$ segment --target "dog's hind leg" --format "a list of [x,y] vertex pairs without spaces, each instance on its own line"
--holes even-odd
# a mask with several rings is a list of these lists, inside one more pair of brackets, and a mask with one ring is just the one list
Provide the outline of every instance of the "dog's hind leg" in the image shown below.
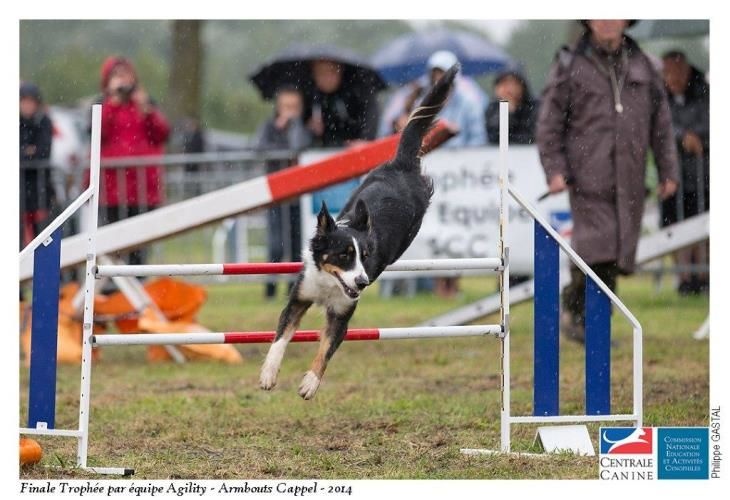
[[263,390],[270,390],[275,386],[278,374],[287,345],[296,331],[303,316],[312,304],[310,301],[302,301],[295,298],[295,294],[293,294],[280,316],[278,325],[276,335],[261,369],[260,378],[260,385]]
[[349,321],[355,310],[356,306],[354,305],[343,314],[337,314],[331,309],[327,309],[327,326],[320,335],[320,343],[318,352],[311,365],[310,369],[304,376],[299,387],[299,395],[306,400],[312,399],[317,391],[328,363],[346,336]]

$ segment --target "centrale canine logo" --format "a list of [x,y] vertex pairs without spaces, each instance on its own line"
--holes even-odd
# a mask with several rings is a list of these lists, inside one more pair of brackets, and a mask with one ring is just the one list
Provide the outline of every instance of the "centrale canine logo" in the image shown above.
[[603,428],[601,432],[600,443],[600,454],[653,454],[653,430],[651,427],[637,428],[630,428],[620,427],[618,428]]

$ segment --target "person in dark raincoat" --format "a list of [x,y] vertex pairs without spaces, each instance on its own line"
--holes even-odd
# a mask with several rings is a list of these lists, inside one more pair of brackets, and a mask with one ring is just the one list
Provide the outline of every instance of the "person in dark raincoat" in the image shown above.
[[506,100],[509,104],[509,143],[523,145],[535,143],[535,134],[539,105],[539,101],[532,96],[525,77],[519,72],[515,70],[509,70],[501,73],[495,78],[494,87],[494,95],[495,99],[491,101],[485,113],[485,117],[488,140],[490,144],[499,144],[499,100]]
[[[681,168],[681,180],[678,192],[661,203],[661,225],[666,226],[709,210],[709,86],[703,73],[689,63],[685,54],[680,51],[674,50],[663,54],[663,73],[667,91]],[[709,273],[705,271],[692,272],[680,271],[678,291],[682,295],[705,292],[709,290]],[[706,241],[675,253],[675,261],[679,266],[709,265],[709,246]]]
[[342,147],[354,141],[374,139],[377,131],[378,116],[377,99],[375,91],[369,93],[361,88],[349,85],[343,80],[344,70],[343,65],[337,62],[328,60],[311,61],[313,88],[305,94],[304,122],[312,134],[315,146],[326,147]]
[[[615,291],[617,274],[631,274],[635,268],[635,258],[644,206],[647,153],[651,146],[658,171],[658,195],[664,199],[676,192],[678,176],[677,154],[668,102],[661,77],[649,58],[624,31],[631,23],[625,20],[590,20],[582,22],[586,30],[574,46],[559,51],[542,95],[537,132],[537,142],[550,193],[556,193],[568,189],[573,220],[572,247],[610,288]],[[571,339],[583,342],[584,276],[576,267],[571,269],[572,282],[563,292],[562,331]]]
[[24,82],[20,85],[19,117],[20,121],[19,137],[21,170],[20,175],[20,249],[24,247],[40,232],[47,221],[53,204],[55,204],[55,194],[52,183],[49,161],[51,152],[53,125],[43,107],[43,102],[40,90],[34,83]]

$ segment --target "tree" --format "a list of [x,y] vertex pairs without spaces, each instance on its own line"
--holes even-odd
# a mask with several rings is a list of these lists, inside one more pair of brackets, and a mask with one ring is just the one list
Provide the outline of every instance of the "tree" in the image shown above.
[[514,30],[506,47],[507,52],[521,63],[524,73],[535,93],[539,94],[543,87],[555,55],[561,46],[571,40],[573,32],[579,25],[574,21],[541,20],[537,21],[526,21]]
[[172,122],[176,124],[185,118],[192,118],[199,121],[201,114],[201,95],[203,52],[201,40],[201,29],[203,21],[197,20],[176,20],[171,23],[172,37],[169,79],[169,89],[166,101],[166,110]]

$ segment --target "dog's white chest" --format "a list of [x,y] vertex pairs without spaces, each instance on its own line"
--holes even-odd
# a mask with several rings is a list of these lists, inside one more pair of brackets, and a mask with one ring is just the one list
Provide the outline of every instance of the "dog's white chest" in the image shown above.
[[316,268],[307,268],[300,286],[299,295],[301,299],[309,300],[326,308],[331,308],[337,313],[343,313],[352,306],[353,302],[344,295],[341,289],[334,279],[325,272],[317,270]]

